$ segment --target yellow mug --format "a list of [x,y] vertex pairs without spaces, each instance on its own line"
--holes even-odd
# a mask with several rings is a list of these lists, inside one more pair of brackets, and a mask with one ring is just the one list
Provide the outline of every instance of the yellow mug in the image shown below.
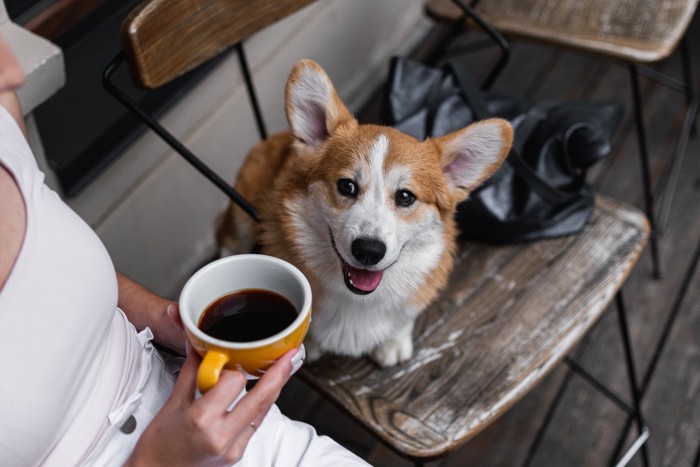
[[[203,358],[198,371],[198,388],[202,394],[215,385],[223,368],[240,370],[250,379],[259,378],[278,359],[288,351],[301,345],[310,325],[312,293],[308,280],[296,267],[285,261],[271,256],[252,254],[225,257],[205,265],[188,280],[182,290],[179,302],[181,317],[192,346]],[[295,307],[298,315],[290,325],[278,333],[266,338],[250,342],[232,342],[212,337],[201,330],[199,326],[202,316],[209,305],[222,297],[235,292],[250,289],[268,290],[284,297]]]

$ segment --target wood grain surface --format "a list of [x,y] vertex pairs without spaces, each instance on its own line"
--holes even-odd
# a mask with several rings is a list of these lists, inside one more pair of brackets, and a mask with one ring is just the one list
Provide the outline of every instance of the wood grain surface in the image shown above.
[[363,424],[397,452],[411,458],[433,458],[450,452],[482,430],[531,390],[579,341],[598,319],[635,264],[648,238],[648,225],[641,211],[601,197],[589,225],[578,235],[527,244],[500,246],[462,244],[449,287],[416,323],[414,357],[406,364],[387,369],[378,369],[369,360],[328,357],[301,370],[301,377]]
[[[700,230],[700,157],[700,137],[690,140],[667,231],[661,239],[662,279],[652,279],[650,255],[647,248],[624,285],[632,343],[643,394],[643,407],[652,431],[648,444],[652,465],[697,465],[700,458],[697,385],[698,359],[697,297],[700,287],[698,234]],[[433,465],[441,467],[551,465],[608,465],[616,460],[615,447],[622,440],[626,448],[637,431],[620,409],[560,364],[552,372],[515,405],[468,442]],[[620,100],[627,110],[614,142],[614,152],[590,170],[587,178],[599,193],[636,206],[643,206],[637,143],[631,112],[628,69],[614,61],[535,41],[513,40],[511,59],[492,90],[532,102],[553,99]],[[312,424],[320,433],[327,434],[374,465],[385,467],[405,467],[411,464],[375,437],[295,376],[286,387],[278,404],[285,415]],[[656,186],[661,188],[684,108],[684,96],[647,79],[640,82],[648,125],[652,175]],[[629,393],[615,311],[612,303],[570,355],[600,380],[624,397]],[[482,43],[484,35],[470,29],[443,52],[447,55],[469,50],[469,54],[459,57],[470,65],[478,82],[483,79],[498,57],[497,51],[469,45]],[[700,16],[696,15],[688,35],[694,76],[697,84],[700,53]],[[675,56],[651,65],[658,71],[681,77],[680,62]],[[361,117],[362,122],[381,123],[379,96]],[[438,32],[447,29],[446,23],[437,23]],[[637,458],[630,465],[642,465]]]
[[122,26],[122,45],[134,81],[140,86],[152,89],[162,85],[207,61],[245,38],[309,4],[312,0],[149,0],[141,3],[125,20]]
[[[673,51],[687,28],[698,4],[697,0],[480,0],[476,9],[489,23],[505,34],[542,41],[641,63],[657,61],[666,57]],[[461,10],[450,0],[429,0],[426,7],[429,15],[443,21],[454,21],[460,18]]]

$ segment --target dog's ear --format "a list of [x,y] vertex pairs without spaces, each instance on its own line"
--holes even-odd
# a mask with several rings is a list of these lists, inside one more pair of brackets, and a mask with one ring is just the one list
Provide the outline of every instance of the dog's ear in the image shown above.
[[307,59],[297,62],[290,74],[286,88],[286,114],[293,135],[299,143],[315,150],[324,141],[341,125],[356,121],[338,97],[335,88],[324,70],[315,62]]
[[444,136],[432,139],[441,151],[441,161],[442,169],[453,194],[457,200],[464,200],[472,190],[476,188],[497,170],[505,159],[511,148],[513,136],[513,131],[509,122],[502,119],[495,118],[481,121]]

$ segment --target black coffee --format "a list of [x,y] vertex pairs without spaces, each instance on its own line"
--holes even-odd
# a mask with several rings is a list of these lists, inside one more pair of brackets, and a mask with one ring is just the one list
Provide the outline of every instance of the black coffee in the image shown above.
[[298,316],[297,310],[288,299],[276,293],[270,291],[257,289],[249,289],[232,293],[219,298],[208,306],[200,319],[199,328],[207,334],[218,339],[234,342],[249,342],[264,339],[278,333],[288,327]]

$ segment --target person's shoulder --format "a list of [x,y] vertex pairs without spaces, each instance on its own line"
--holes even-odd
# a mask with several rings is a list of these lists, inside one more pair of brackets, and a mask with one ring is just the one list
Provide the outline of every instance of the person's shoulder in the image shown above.
[[2,125],[10,124],[10,122],[2,122],[4,116],[1,115],[3,110],[8,114],[26,137],[26,131],[20,103],[14,91],[6,91],[4,92],[0,92],[0,110],[0,121]]

